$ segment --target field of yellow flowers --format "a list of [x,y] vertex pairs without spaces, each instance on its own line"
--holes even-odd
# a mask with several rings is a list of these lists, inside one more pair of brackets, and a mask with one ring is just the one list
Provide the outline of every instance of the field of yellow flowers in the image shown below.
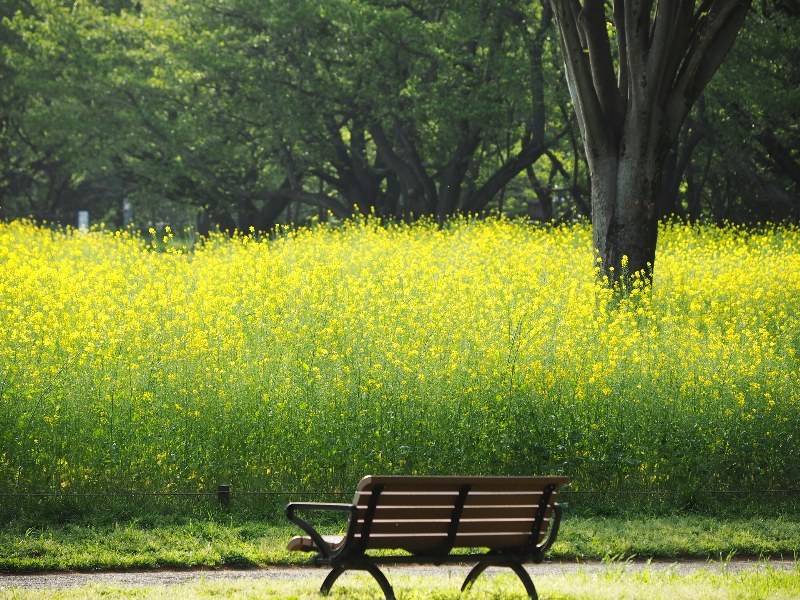
[[506,220],[458,220],[443,229],[429,223],[384,226],[367,219],[335,227],[322,225],[261,239],[250,235],[215,237],[186,249],[168,232],[148,237],[125,232],[53,230],[18,221],[0,225],[0,489],[14,493],[92,493],[116,491],[182,492],[213,491],[219,483],[231,483],[236,490],[349,492],[366,473],[474,474],[569,474],[575,492],[598,490],[623,493],[668,492],[683,503],[695,502],[705,492],[797,488],[800,475],[800,231],[795,226],[747,230],[667,224],[662,228],[653,290],[624,297],[598,285],[588,226],[534,227]]

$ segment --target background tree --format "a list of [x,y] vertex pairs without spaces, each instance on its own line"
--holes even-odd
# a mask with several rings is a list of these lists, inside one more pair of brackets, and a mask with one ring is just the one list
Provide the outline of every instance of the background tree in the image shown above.
[[728,61],[706,91],[704,110],[695,117],[708,134],[695,159],[696,190],[686,190],[700,197],[697,205],[706,207],[706,214],[717,222],[730,221],[750,223],[767,221],[800,220],[800,132],[796,126],[800,119],[800,65],[792,57],[800,46],[800,11],[795,3],[794,14],[787,13],[780,3],[756,3],[751,11]]
[[[605,273],[613,282],[625,271],[642,272],[649,278],[655,261],[659,198],[665,161],[691,108],[729,51],[749,9],[750,0],[655,0],[616,0],[610,6],[600,0],[551,0],[556,15],[568,84],[578,120],[590,171],[593,237]],[[623,257],[628,260],[623,269]]]
[[[92,183],[114,175],[130,200],[162,199],[202,208],[209,224],[268,229],[288,205],[300,203],[344,218],[355,211],[404,218],[429,215],[442,219],[459,211],[482,212],[492,205],[509,209],[511,184],[556,146],[558,132],[571,124],[560,122],[545,95],[566,97],[545,73],[554,64],[547,40],[551,18],[550,7],[513,0],[439,3],[332,2],[255,2],[231,0],[190,4],[161,0],[109,9],[95,4],[70,5],[34,0],[31,13],[14,19],[14,30],[25,43],[13,59],[26,76],[25,95],[41,99],[40,124],[29,118],[22,130],[43,134],[63,145],[65,187],[75,186],[75,174]],[[64,186],[51,197],[63,198]],[[565,170],[550,170],[558,179]]]
[[[194,3],[165,0],[82,2],[28,0],[3,4],[0,108],[0,218],[23,216],[74,223],[77,209],[120,226],[125,203],[142,224],[201,215],[200,227],[269,229],[278,221],[301,221],[313,215],[345,218],[359,212],[409,220],[425,214],[441,220],[459,212],[525,215],[537,220],[566,220],[591,215],[589,183],[615,196],[593,212],[600,241],[609,240],[604,264],[651,253],[658,217],[753,221],[798,218],[797,66],[798,21],[789,2],[758,3],[728,60],[680,125],[672,118],[697,89],[688,83],[707,79],[710,68],[697,53],[720,23],[702,8],[673,22],[677,43],[664,53],[657,50],[676,3],[653,5],[645,59],[619,61],[620,51],[632,52],[614,22],[627,17],[562,2],[584,15],[576,24],[582,57],[576,63],[588,74],[601,119],[593,119],[595,149],[618,148],[606,162],[586,151],[564,82],[550,5],[519,0],[363,1],[206,0]],[[675,70],[673,80],[631,78],[632,69],[648,74],[660,57]],[[605,33],[608,44],[605,62],[597,48]],[[654,108],[637,120],[633,106]],[[614,75],[627,77],[624,92]],[[663,167],[644,177],[659,159]],[[698,26],[689,32],[686,18]]]
[[[514,1],[425,3],[343,2],[252,5],[232,0],[192,10],[207,31],[223,31],[225,24],[235,26],[236,44],[249,48],[249,74],[260,82],[254,89],[273,98],[271,128],[280,130],[281,154],[289,185],[275,194],[335,207],[334,213],[357,211],[397,217],[431,215],[443,219],[456,212],[482,212],[514,178],[525,171],[553,145],[555,135],[547,133],[546,41],[551,15],[549,7]],[[523,73],[522,86],[511,85]]]

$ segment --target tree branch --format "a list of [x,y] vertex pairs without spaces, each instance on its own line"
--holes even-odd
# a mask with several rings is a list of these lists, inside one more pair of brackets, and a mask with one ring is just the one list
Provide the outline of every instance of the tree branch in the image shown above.
[[323,208],[329,210],[336,216],[340,218],[349,218],[352,214],[352,210],[344,205],[335,198],[324,194],[307,192],[302,190],[281,189],[260,193],[260,198],[268,202],[298,202]]
[[481,138],[479,131],[469,131],[465,126],[462,130],[463,134],[460,139],[453,154],[442,172],[438,194],[437,218],[441,220],[452,214],[457,207],[461,192],[462,185],[471,160],[480,142]]
[[627,112],[627,106],[630,93],[630,77],[627,59],[626,25],[625,22],[624,0],[614,0],[613,9],[613,19],[616,30],[616,37],[618,49],[618,76],[617,80],[618,96],[620,100],[620,108],[623,115]]
[[[468,196],[462,205],[463,211],[475,213],[483,209],[501,189],[505,186],[515,177],[538,160],[556,140],[552,140],[545,142],[531,140],[513,157],[492,174],[487,181]],[[565,136],[566,130],[557,137]]]
[[773,163],[797,185],[800,185],[800,163],[791,154],[791,150],[781,143],[772,131],[766,130],[756,136],[756,140],[766,151]]
[[418,202],[422,196],[425,209],[428,213],[434,212],[435,206],[429,205],[421,183],[417,178],[414,170],[396,153],[383,128],[380,124],[376,124],[368,128],[379,154],[389,169],[395,173],[402,186],[406,199],[413,203]]
[[606,23],[605,9],[603,0],[586,0],[584,6],[579,15],[579,21],[582,28],[587,45],[593,84],[605,117],[612,122],[615,129],[621,127],[623,116],[621,110],[615,73]]
[[627,64],[630,89],[629,97],[633,100],[647,84],[646,61],[649,45],[649,25],[651,0],[625,0],[623,7],[623,11],[625,22],[625,55],[619,57],[620,62],[624,60]]
[[565,64],[566,77],[581,134],[586,143],[587,152],[594,158],[604,153],[616,143],[603,116],[603,110],[595,89],[588,58],[581,41],[581,31],[578,24],[578,18],[581,8],[578,0],[550,0],[553,7],[559,32],[559,37]]
[[691,18],[692,2],[677,0],[659,0],[652,26],[651,37],[652,41],[647,59],[646,71],[648,80],[651,85],[651,93],[649,105],[666,96],[674,78],[677,67],[676,57],[678,62],[685,51],[689,33],[689,19]]
[[673,138],[692,106],[723,61],[732,46],[753,0],[706,0],[701,8],[707,7],[707,11],[700,12],[690,35],[689,48],[678,73],[670,95],[668,106],[668,116],[672,130],[670,133]]

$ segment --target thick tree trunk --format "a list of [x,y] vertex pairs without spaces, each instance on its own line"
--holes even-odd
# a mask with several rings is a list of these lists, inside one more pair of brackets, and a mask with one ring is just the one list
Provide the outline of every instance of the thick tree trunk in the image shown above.
[[602,272],[612,281],[621,280],[626,287],[631,285],[630,275],[640,272],[647,282],[652,278],[657,236],[658,220],[656,207],[661,183],[660,178],[662,164],[652,158],[644,157],[635,153],[619,158],[612,156],[590,163],[592,203],[593,241],[601,263]]
[[598,0],[550,0],[556,16],[567,81],[589,164],[592,193],[592,220],[595,245],[602,263],[602,272],[613,284],[621,279],[627,288],[631,282],[626,273],[642,272],[647,280],[651,280],[655,257],[658,217],[657,209],[666,157],[690,109],[727,54],[753,0],[705,0],[697,6],[695,0],[615,0],[609,5]]
[[643,95],[634,94],[623,124],[617,131],[616,141],[609,143],[606,138],[596,142],[592,132],[597,130],[597,124],[586,133],[587,146],[594,150],[587,154],[590,173],[593,233],[593,240],[601,262],[602,273],[612,282],[621,281],[625,287],[630,287],[632,275],[639,272],[647,283],[652,280],[658,229],[658,208],[662,184],[662,176],[668,156],[670,145],[665,139],[665,114],[657,108],[648,110],[637,105]]

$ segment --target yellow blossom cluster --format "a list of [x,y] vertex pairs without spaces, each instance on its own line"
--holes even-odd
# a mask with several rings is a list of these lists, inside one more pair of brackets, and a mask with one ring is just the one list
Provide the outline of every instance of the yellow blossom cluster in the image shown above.
[[223,481],[251,490],[346,489],[367,472],[517,474],[559,470],[572,476],[575,489],[695,489],[796,485],[800,406],[800,231],[795,227],[746,228],[666,225],[661,230],[653,288],[638,284],[624,297],[598,283],[588,225],[537,227],[504,219],[456,220],[443,227],[427,221],[405,226],[365,219],[344,224],[276,232],[275,236],[214,236],[188,249],[169,230],[143,237],[127,232],[54,230],[19,221],[0,225],[0,486],[16,491],[142,489],[157,491],[206,490]]

